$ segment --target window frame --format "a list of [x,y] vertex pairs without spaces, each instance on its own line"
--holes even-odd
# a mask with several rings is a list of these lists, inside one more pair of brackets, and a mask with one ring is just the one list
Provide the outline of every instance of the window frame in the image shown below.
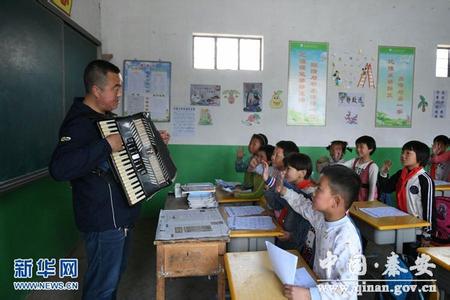
[[[435,73],[435,77],[438,78],[450,78],[450,45],[444,45],[440,44],[436,46],[436,58]],[[438,64],[437,50],[446,50],[447,52],[447,76],[437,76]]]
[[[207,70],[230,71],[254,71],[259,72],[263,70],[263,36],[252,36],[238,35],[212,34],[208,34],[192,33],[192,66],[194,70]],[[222,38],[237,39],[238,41],[237,46],[238,44],[237,55],[237,70],[231,69],[217,69],[217,39]],[[195,68],[195,37],[199,37],[214,38],[214,69],[199,68]],[[255,70],[241,69],[240,56],[241,40],[255,40],[259,41],[259,69]]]

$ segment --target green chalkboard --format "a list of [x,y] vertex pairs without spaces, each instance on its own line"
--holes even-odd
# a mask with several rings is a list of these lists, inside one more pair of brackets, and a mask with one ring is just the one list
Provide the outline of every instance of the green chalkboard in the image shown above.
[[2,185],[36,172],[47,167],[53,150],[57,142],[59,127],[63,119],[67,100],[64,98],[84,95],[81,69],[91,60],[96,57],[96,45],[89,42],[62,20],[35,1],[23,0],[1,0],[0,5],[0,60],[2,64],[0,70],[0,135],[2,142],[0,148],[0,191]]

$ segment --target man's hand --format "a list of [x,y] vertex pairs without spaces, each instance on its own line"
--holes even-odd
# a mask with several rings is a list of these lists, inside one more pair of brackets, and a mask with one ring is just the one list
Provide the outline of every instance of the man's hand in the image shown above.
[[170,139],[170,135],[168,131],[164,130],[159,130],[159,133],[163,141],[166,145],[168,144]]
[[121,136],[118,134],[114,134],[107,136],[106,139],[111,147],[112,151],[112,152],[116,152],[120,151],[124,149],[124,147]]

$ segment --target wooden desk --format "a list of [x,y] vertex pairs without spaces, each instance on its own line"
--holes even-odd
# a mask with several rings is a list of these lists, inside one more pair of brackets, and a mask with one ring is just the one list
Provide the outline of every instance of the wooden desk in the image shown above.
[[230,195],[232,194],[229,193],[224,191],[219,187],[217,187],[216,190],[216,198],[219,204],[232,203],[246,203],[251,202],[249,203],[259,202],[261,198],[256,198],[246,199],[236,198]]
[[403,247],[403,243],[413,242],[416,241],[416,229],[429,226],[431,225],[427,222],[411,215],[399,217],[391,217],[375,218],[368,215],[358,208],[388,206],[383,203],[378,201],[370,201],[362,202],[358,201],[353,203],[352,207],[348,210],[361,233],[364,237],[380,245],[389,244],[396,244],[396,253],[402,253]]
[[428,269],[433,272],[433,277],[437,279],[437,284],[441,292],[440,295],[440,299],[444,299],[446,293],[450,295],[450,285],[449,287],[450,279],[450,245],[445,247],[426,247],[418,248],[417,251],[428,255],[431,257],[431,261],[436,264],[436,269]]
[[450,191],[450,182],[449,184],[443,185],[435,185],[435,192],[441,192],[441,196],[445,196],[444,195],[446,191]]
[[[283,233],[281,228],[276,221],[273,221],[276,227],[275,229],[271,230],[231,230],[229,236],[231,239],[227,246],[227,252],[234,252],[266,250],[265,242],[266,241],[274,242],[275,237],[282,236]],[[176,198],[172,195],[168,195],[166,199],[165,205],[164,209],[188,209],[187,197]],[[222,206],[218,208],[226,222],[227,220],[228,216],[223,207]]]
[[[231,297],[231,299],[236,300],[242,299],[249,300],[266,300],[286,299],[283,295],[283,286],[277,276],[273,271],[267,251],[258,251],[254,252],[238,252],[225,254],[225,265]],[[317,278],[297,251],[289,251],[298,256],[298,261],[297,268],[305,267],[313,278]]]
[[[253,251],[266,250],[265,240],[274,243],[275,238],[283,235],[283,231],[280,225],[274,220],[272,220],[275,226],[275,229],[269,230],[230,230],[230,235],[231,240],[227,246],[227,252],[234,252]],[[227,221],[228,217],[224,207],[222,205],[219,209],[225,221]]]
[[[153,245],[156,245],[157,254],[156,261],[156,277],[157,281],[156,294],[156,299],[160,300],[165,299],[165,278],[180,277],[217,275],[218,281],[218,298],[222,300],[225,299],[225,276],[224,261],[223,257],[226,251],[226,243],[229,242],[229,238],[224,238],[210,239],[212,238],[162,241],[155,240]],[[176,198],[172,195],[166,199],[165,209],[187,209],[187,204],[186,198]]]

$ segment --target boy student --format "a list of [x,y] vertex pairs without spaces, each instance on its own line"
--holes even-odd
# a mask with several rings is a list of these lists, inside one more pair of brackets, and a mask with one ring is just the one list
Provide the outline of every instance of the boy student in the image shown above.
[[293,153],[299,153],[299,148],[294,142],[290,141],[279,141],[276,145],[275,149],[272,156],[272,164],[273,168],[269,178],[266,180],[267,190],[264,194],[266,200],[268,205],[273,209],[277,218],[280,211],[285,205],[279,203],[279,195],[275,192],[274,188],[276,180],[284,169],[284,158]]
[[[312,268],[314,255],[314,245],[315,235],[314,230],[309,222],[299,214],[294,211],[286,202],[284,207],[281,211],[277,221],[283,228],[283,236],[277,239],[277,246],[286,249],[297,249],[302,256]],[[284,164],[285,170],[283,173],[286,180],[290,185],[294,191],[304,193],[311,196],[314,191],[313,182],[309,179],[312,172],[312,164],[311,159],[307,155],[300,153],[292,153],[284,158]],[[262,177],[267,180],[269,172],[266,172]]]
[[424,230],[421,236],[418,236],[419,241],[425,244],[430,237],[431,231],[434,226],[435,219],[434,214],[434,183],[430,176],[425,172],[424,167],[428,162],[430,155],[430,148],[425,144],[418,141],[410,141],[403,145],[400,160],[403,168],[397,172],[391,177],[387,179],[387,173],[392,165],[392,161],[385,161],[378,177],[379,186],[381,191],[389,193],[396,191],[397,205],[399,209],[421,219],[428,221],[432,226]]
[[[85,243],[88,265],[85,275],[83,286],[83,299],[115,299],[120,277],[125,269],[130,241],[131,230],[140,213],[141,202],[130,207],[121,187],[113,175],[108,159],[111,153],[119,151],[124,148],[120,135],[115,134],[102,138],[97,128],[96,122],[103,119],[113,117],[112,111],[117,108],[121,94],[122,83],[118,67],[106,61],[96,60],[88,64],[84,71],[85,97],[75,99],[61,126],[59,134],[60,141],[53,154],[49,168],[51,176],[57,180],[71,181],[73,203],[76,225],[81,232]],[[167,144],[169,135],[161,131],[161,136]]]
[[249,163],[251,160],[256,154],[259,148],[268,144],[268,140],[266,136],[261,133],[257,133],[259,134],[253,134],[249,142],[248,146],[248,150],[250,154],[250,158],[246,160],[244,160],[244,152],[242,147],[239,147],[236,153],[236,155],[235,168],[236,172],[246,172],[249,166]]
[[311,223],[315,230],[316,240],[314,263],[313,269],[319,280],[321,287],[305,288],[289,285],[284,286],[284,295],[290,299],[357,299],[358,274],[362,252],[360,239],[355,226],[346,213],[352,203],[358,199],[360,180],[357,174],[349,168],[341,165],[333,165],[324,168],[318,185],[311,202],[302,194],[277,184],[277,190],[293,209]]
[[377,191],[377,178],[379,169],[377,165],[375,164],[371,158],[376,149],[376,143],[374,139],[370,136],[360,136],[355,142],[356,150],[358,157],[354,158],[342,164],[350,168],[351,168],[360,176],[361,182],[358,198],[359,201],[367,201],[376,200],[378,196]]
[[259,198],[263,195],[264,191],[264,181],[262,177],[262,163],[265,162],[270,165],[271,161],[270,160],[272,156],[274,149],[273,145],[264,145],[259,148],[255,155],[250,162],[248,170],[245,174],[243,185],[245,189],[251,188],[253,190],[250,192],[245,192],[237,190],[233,194],[234,198],[247,199],[254,199]]
[[450,182],[450,149],[448,152],[447,149],[450,145],[450,141],[448,137],[444,135],[439,135],[434,138],[432,147],[431,166],[430,170],[430,174],[433,180],[441,180],[445,181]]

